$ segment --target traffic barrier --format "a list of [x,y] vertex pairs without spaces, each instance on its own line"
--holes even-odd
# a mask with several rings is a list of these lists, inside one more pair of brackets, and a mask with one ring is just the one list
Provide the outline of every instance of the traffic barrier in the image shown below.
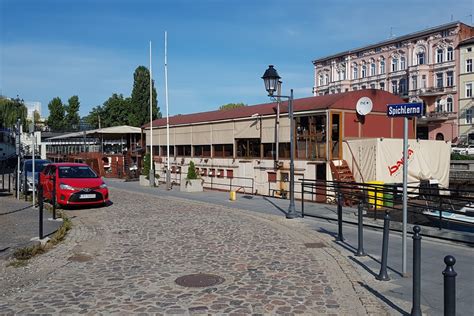
[[447,266],[443,272],[444,278],[444,316],[456,316],[456,278],[457,274],[453,267],[456,262],[456,260],[453,256],[449,255],[444,257],[444,262]]
[[389,281],[390,279],[387,272],[388,247],[389,238],[390,218],[389,213],[387,210],[384,217],[383,239],[382,249],[382,253],[381,268],[379,274],[376,278],[377,280],[384,281]]
[[421,304],[420,300],[421,294],[421,241],[420,230],[421,230],[419,226],[414,226],[413,229],[414,233],[412,238],[413,240],[413,274],[412,305],[411,316],[422,316],[421,309]]

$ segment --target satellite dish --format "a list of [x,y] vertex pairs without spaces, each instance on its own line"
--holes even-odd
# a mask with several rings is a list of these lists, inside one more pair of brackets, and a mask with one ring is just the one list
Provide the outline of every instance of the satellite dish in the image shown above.
[[367,97],[361,97],[357,102],[356,106],[356,110],[358,114],[364,116],[371,112],[373,107],[373,104],[371,99]]

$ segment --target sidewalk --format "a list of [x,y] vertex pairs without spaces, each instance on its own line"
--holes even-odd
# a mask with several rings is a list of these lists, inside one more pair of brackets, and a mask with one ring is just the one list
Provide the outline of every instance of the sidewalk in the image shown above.
[[[0,259],[5,258],[12,254],[15,249],[21,248],[32,244],[31,239],[39,236],[39,209],[32,208],[32,201],[25,202],[24,199],[18,200],[12,195],[4,192],[0,194]],[[60,225],[61,227],[61,222],[48,220],[51,215],[45,208],[43,216],[43,232],[45,237],[55,232]]]
[[[391,232],[389,246],[389,274],[391,281],[384,282],[376,281],[375,276],[379,273],[380,266],[382,231],[366,228],[364,232],[364,247],[368,257],[354,257],[357,246],[357,226],[344,223],[344,230],[345,242],[333,242],[333,246],[341,252],[352,264],[371,287],[370,291],[382,301],[396,314],[409,314],[411,310],[412,288],[412,278],[401,276],[401,234],[397,232]],[[454,268],[458,275],[456,282],[457,304],[456,308],[459,315],[470,315],[474,309],[474,303],[472,299],[474,288],[474,276],[472,266],[474,259],[473,247],[435,239],[423,236],[422,245],[422,291],[421,295],[422,311],[430,315],[443,315],[443,279],[442,272],[445,267],[443,257],[449,254],[454,256],[457,262]],[[229,192],[207,191],[200,193],[188,193],[180,192],[176,189],[168,191],[163,186],[159,188],[142,187],[136,182],[124,182],[119,180],[107,179],[107,183],[111,186],[134,192],[150,193],[159,196],[170,196],[215,204],[238,209],[243,209],[261,213],[283,216],[288,206],[288,201],[261,196],[237,195],[237,201],[229,201]],[[309,229],[334,237],[337,233],[337,224],[329,221],[306,217],[303,220]],[[311,213],[335,218],[336,207],[323,204],[305,203],[305,213]],[[407,253],[408,273],[411,273],[412,253],[412,241],[409,235]],[[344,207],[344,220],[355,221],[354,209]],[[301,206],[297,204],[298,212]]]

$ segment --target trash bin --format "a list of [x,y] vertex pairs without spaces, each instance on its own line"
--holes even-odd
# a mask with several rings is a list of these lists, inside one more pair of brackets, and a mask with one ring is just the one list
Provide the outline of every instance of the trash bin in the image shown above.
[[386,207],[393,207],[394,203],[394,189],[395,191],[393,184],[386,184],[384,189],[383,196],[383,205]]
[[369,181],[368,183],[367,181],[368,187],[367,192],[368,196],[368,200],[369,204],[373,205],[375,209],[382,207],[384,204],[384,185],[383,187],[384,182],[380,181]]
[[232,201],[235,201],[236,199],[236,191],[230,191],[230,195],[229,199]]

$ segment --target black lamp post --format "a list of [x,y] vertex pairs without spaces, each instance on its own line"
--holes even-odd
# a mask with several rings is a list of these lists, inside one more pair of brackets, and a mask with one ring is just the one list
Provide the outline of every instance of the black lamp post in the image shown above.
[[288,98],[288,111],[290,122],[290,204],[285,218],[292,219],[297,217],[296,212],[295,206],[294,191],[294,128],[293,105],[293,89],[290,90],[290,96],[274,95],[275,91],[277,91],[279,83],[279,79],[281,79],[273,65],[269,65],[269,68],[265,72],[262,78],[264,80],[265,88],[268,92],[268,96],[278,98]]

